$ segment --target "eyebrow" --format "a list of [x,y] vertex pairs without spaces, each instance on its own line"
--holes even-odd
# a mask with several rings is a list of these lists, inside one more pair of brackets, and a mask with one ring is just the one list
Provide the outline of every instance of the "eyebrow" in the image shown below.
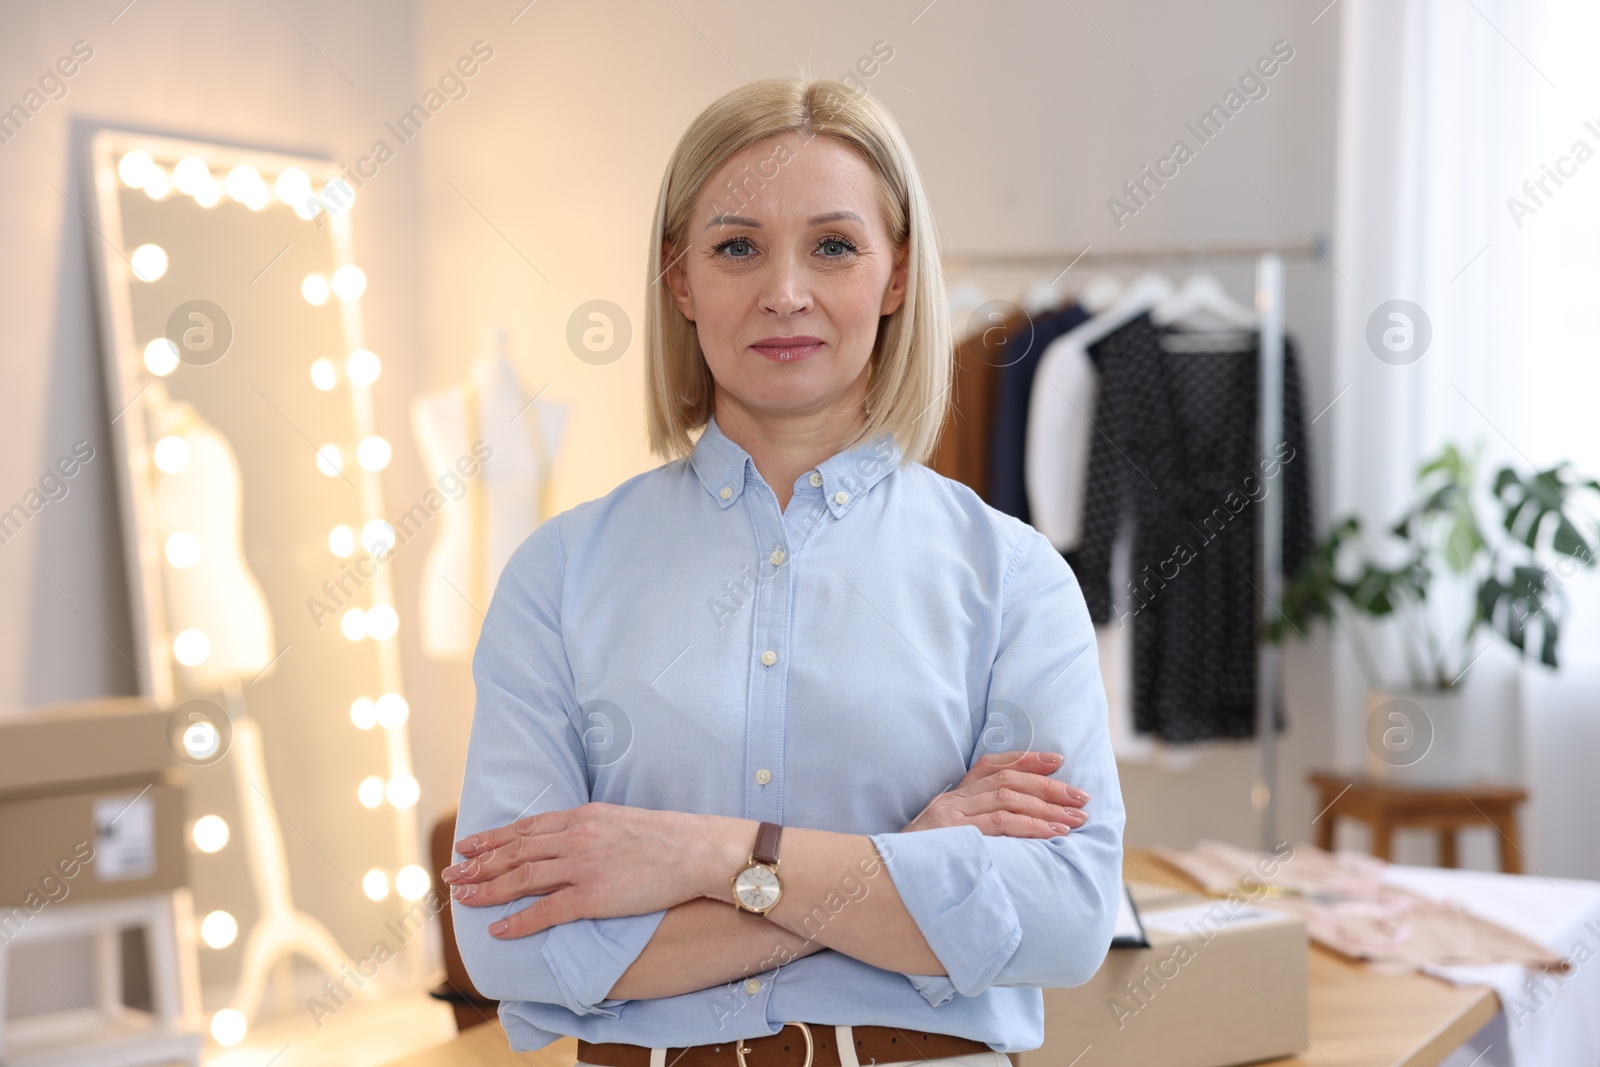
[[[723,225],[743,226],[753,228],[761,228],[761,223],[757,220],[743,216],[720,214],[708,221],[707,228]],[[854,212],[845,210],[832,212],[812,217],[806,221],[809,225],[813,225],[842,220],[851,220],[864,225],[862,218]]]

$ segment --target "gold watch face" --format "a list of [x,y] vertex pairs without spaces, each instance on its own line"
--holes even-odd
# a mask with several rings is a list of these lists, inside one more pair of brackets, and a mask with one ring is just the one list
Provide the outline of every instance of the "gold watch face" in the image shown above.
[[739,872],[734,881],[734,893],[739,902],[746,908],[752,911],[763,912],[775,905],[781,893],[781,889],[776,870],[764,864],[752,864]]

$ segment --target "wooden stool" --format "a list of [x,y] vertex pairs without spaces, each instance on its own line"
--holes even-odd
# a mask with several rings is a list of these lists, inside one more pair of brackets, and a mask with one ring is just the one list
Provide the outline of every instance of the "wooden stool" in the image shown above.
[[1526,790],[1512,786],[1477,784],[1462,786],[1407,786],[1328,772],[1312,772],[1307,779],[1319,791],[1316,843],[1319,848],[1332,849],[1336,819],[1342,816],[1365,822],[1371,827],[1374,856],[1390,861],[1394,829],[1420,827],[1437,830],[1441,867],[1458,867],[1456,831],[1463,827],[1485,825],[1497,829],[1501,870],[1506,873],[1521,873],[1521,853],[1515,808],[1527,798]]

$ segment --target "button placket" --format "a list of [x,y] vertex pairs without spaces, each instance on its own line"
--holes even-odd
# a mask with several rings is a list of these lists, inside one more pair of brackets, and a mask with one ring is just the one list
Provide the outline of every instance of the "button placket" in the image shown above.
[[788,623],[795,563],[786,531],[787,522],[774,497],[771,506],[752,508],[756,555],[764,581],[757,583],[754,601],[751,664],[750,706],[747,711],[746,776],[746,817],[782,822],[781,779],[788,671]]

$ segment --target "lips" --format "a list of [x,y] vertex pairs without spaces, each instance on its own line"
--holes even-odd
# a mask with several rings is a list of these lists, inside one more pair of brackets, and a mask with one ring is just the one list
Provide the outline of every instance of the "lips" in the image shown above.
[[770,337],[753,343],[751,347],[766,358],[781,362],[791,362],[806,358],[820,350],[824,343],[821,339],[813,336],[796,335],[787,337]]

